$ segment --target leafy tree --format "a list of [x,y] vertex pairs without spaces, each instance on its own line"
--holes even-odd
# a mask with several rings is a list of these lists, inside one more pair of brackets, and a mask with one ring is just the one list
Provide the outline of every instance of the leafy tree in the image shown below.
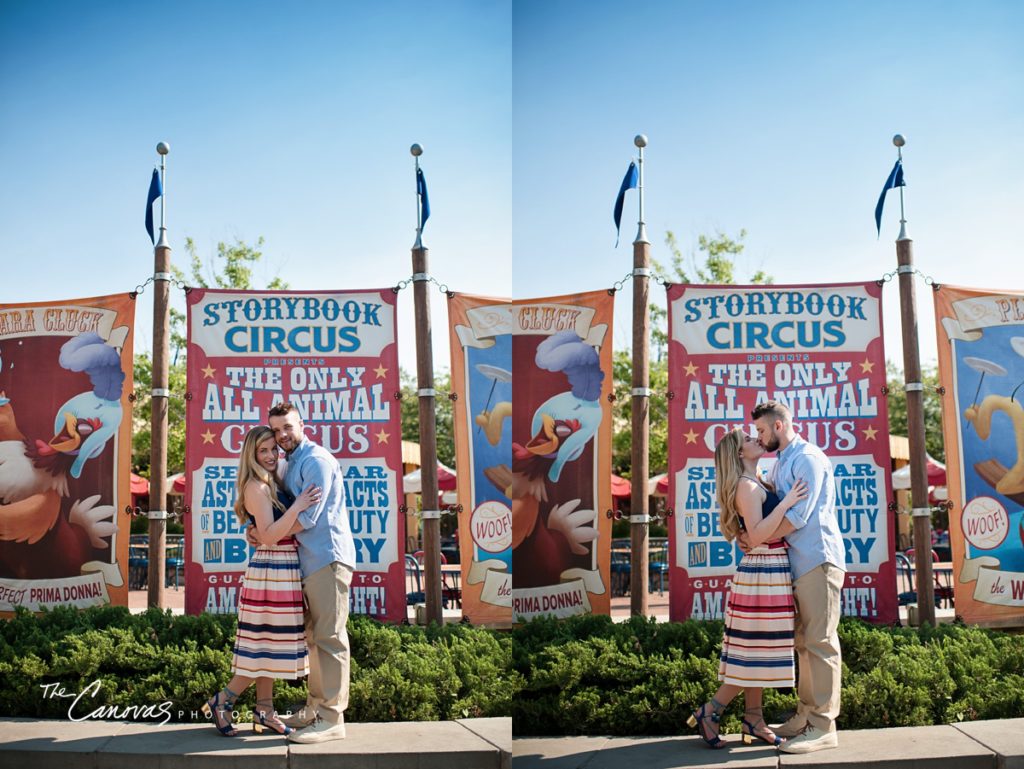
[[[450,374],[446,371],[434,373],[434,388],[437,392],[435,399],[435,426],[437,459],[449,467],[455,468],[454,421],[453,417],[454,403],[447,397],[451,390]],[[400,373],[401,389],[400,414],[403,439],[421,444],[420,435],[419,399],[417,393],[417,381],[415,376],[401,369]],[[441,519],[441,532],[443,538],[449,536],[457,530],[458,518],[446,516]]]
[[[262,258],[263,237],[259,237],[254,247],[237,238],[233,244],[218,243],[216,255],[205,261],[200,256],[193,240],[186,237],[186,248],[189,258],[189,276],[177,266],[171,264],[171,271],[177,280],[190,286],[223,288],[245,290],[254,288],[254,267]],[[184,470],[185,443],[185,402],[182,396],[186,391],[186,315],[172,307],[170,312],[171,342],[171,364],[169,368],[169,388],[171,395],[168,410],[168,475]],[[150,473],[151,423],[152,355],[136,354],[134,358],[134,387],[137,398],[133,411],[132,465],[134,472],[148,478]],[[265,287],[271,289],[285,289],[289,285],[276,275]]]
[[[926,450],[930,456],[941,462],[945,463],[945,455],[941,406],[941,397],[937,391],[939,384],[939,376],[937,366],[922,366],[923,396]],[[906,395],[903,390],[904,380],[901,368],[891,361],[887,361],[888,417],[889,430],[892,435],[908,436],[907,403]]]
[[[450,374],[445,370],[434,374],[434,389],[439,393],[435,396],[437,459],[449,467],[455,467],[455,454],[453,408],[453,403],[448,396],[451,390]],[[416,377],[402,369],[400,376],[402,397],[400,406],[402,431],[402,439],[420,443],[419,420],[419,402]]]
[[[746,230],[741,229],[735,240],[718,230],[714,236],[699,235],[696,250],[685,257],[673,232],[666,232],[665,241],[670,253],[670,270],[652,257],[653,273],[664,281],[672,283],[687,283],[735,284],[735,258],[743,253]],[[653,354],[649,372],[652,394],[649,400],[650,425],[649,456],[649,474],[653,475],[666,472],[668,464],[668,364],[664,354],[668,345],[667,310],[653,302],[650,307]],[[613,408],[613,467],[615,474],[631,478],[632,415],[632,353],[628,350],[618,350],[613,357],[613,369],[615,400]],[[771,284],[774,278],[759,269],[748,279],[751,284]]]
[[[616,350],[613,355],[613,391],[615,399],[613,403],[613,472],[623,477],[631,478],[632,429],[632,356],[630,350]],[[666,472],[668,464],[668,402],[667,398],[668,384],[668,372],[667,361],[663,359],[650,363],[650,387],[653,391],[649,401],[649,466],[651,475]]]
[[[150,477],[151,428],[152,412],[152,360],[150,355],[136,354],[134,358],[134,389],[137,397],[132,412],[132,463],[134,472],[144,477]],[[181,396],[186,390],[186,374],[184,362],[170,367],[168,388],[172,394],[168,406],[168,434],[167,438],[168,454],[167,462],[168,474],[180,473],[184,468],[185,436],[185,401]]]
[[[735,284],[735,258],[741,256],[745,248],[744,239],[748,232],[741,228],[735,240],[718,230],[712,238],[702,234],[698,236],[697,249],[684,256],[674,232],[666,231],[665,243],[670,253],[670,271],[656,259],[651,260],[654,274],[666,282],[685,284],[695,283],[721,285]],[[651,341],[659,360],[668,343],[667,328],[667,310],[657,305],[651,305]],[[747,281],[753,284],[772,284],[773,278],[762,270],[756,270]]]
[[[262,260],[264,240],[261,235],[253,247],[237,237],[231,246],[223,242],[218,242],[216,254],[205,261],[201,257],[192,238],[186,236],[185,249],[189,258],[189,277],[175,265],[171,265],[172,272],[179,281],[193,287],[247,290],[255,288],[253,267]],[[179,358],[178,353],[186,348],[186,315],[172,307],[171,312],[171,343],[174,350],[174,359]],[[279,276],[275,276],[265,285],[266,289],[287,289],[290,285]]]
[[[670,251],[672,268],[676,278],[673,282],[682,283],[735,284],[735,258],[743,253],[745,246],[743,241],[747,234],[746,229],[741,229],[735,241],[719,230],[712,238],[702,234],[698,236],[698,252],[705,254],[703,267],[697,260],[696,254],[690,253],[688,260],[684,256],[673,231],[666,231],[665,242]],[[772,283],[772,278],[762,270],[757,270],[748,282],[758,284]],[[665,271],[655,262],[663,277]],[[692,274],[696,280],[690,278]]]

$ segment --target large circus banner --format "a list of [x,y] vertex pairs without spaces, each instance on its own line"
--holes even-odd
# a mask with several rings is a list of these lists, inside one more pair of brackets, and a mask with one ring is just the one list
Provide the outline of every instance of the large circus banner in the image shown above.
[[131,395],[133,384],[133,331],[135,304],[128,294],[24,304],[0,304],[0,612],[11,612],[20,607],[35,611],[61,606],[127,605],[127,564],[130,518],[120,512],[130,505],[131,438]]
[[944,388],[943,416],[949,498],[949,529],[953,557],[954,595],[957,614],[967,622],[991,625],[1024,625],[1024,388],[1024,291],[984,290],[942,285],[934,295],[941,382]]
[[482,317],[477,332],[510,335],[512,369],[511,468],[502,474],[512,506],[513,621],[547,615],[563,617],[587,613],[607,614],[610,610],[609,581],[611,520],[604,514],[611,506],[611,424],[612,360],[611,339],[613,299],[606,290],[551,298],[515,301]]
[[193,289],[188,295],[188,382],[186,476],[186,612],[230,613],[237,610],[237,592],[251,552],[234,511],[238,457],[245,434],[254,426],[265,423],[270,406],[285,401],[295,403],[303,420],[307,437],[329,450],[341,463],[357,562],[350,592],[351,612],[395,623],[406,618],[404,571],[404,516],[400,514],[402,469],[400,413],[395,395],[399,390],[394,291],[387,289],[312,292]]
[[512,336],[509,323],[509,300],[454,294],[448,302],[452,366],[451,386],[454,394],[454,431],[459,479],[457,493],[463,512],[459,520],[460,559],[462,567],[462,615],[474,624],[510,627],[512,620],[512,503],[510,497],[512,457]]
[[[893,518],[888,509],[891,487],[886,401],[882,394],[886,376],[881,327],[881,287],[872,283],[780,286],[671,285],[668,290],[669,322],[669,505],[675,512],[670,524],[670,615],[673,620],[722,618],[733,574],[742,555],[737,544],[726,541],[720,530],[713,457],[716,444],[727,431],[739,427],[757,437],[750,414],[756,403],[771,399],[783,401],[793,410],[795,429],[804,439],[820,447],[833,462],[836,491],[836,512],[845,543],[847,575],[842,594],[843,614],[882,624],[897,620]],[[760,465],[767,472],[776,459],[766,457]]]

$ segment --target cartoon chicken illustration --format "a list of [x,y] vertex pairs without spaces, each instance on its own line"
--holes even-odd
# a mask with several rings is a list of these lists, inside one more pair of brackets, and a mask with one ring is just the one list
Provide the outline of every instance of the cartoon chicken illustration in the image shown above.
[[[69,495],[68,479],[80,477],[85,462],[100,455],[121,422],[120,394],[125,376],[120,365],[120,355],[96,334],[89,332],[70,340],[62,346],[59,361],[65,370],[88,373],[94,389],[78,394],[59,407],[51,440],[28,439],[18,427],[11,398],[0,391],[0,573],[17,579],[72,575],[99,550],[110,548],[106,539],[116,531],[113,505],[98,505],[99,493],[73,502],[66,517],[61,515],[62,499]],[[43,559],[27,548],[45,539],[56,556]]]
[[550,336],[538,345],[535,361],[539,368],[566,374],[571,389],[553,396],[536,409],[531,424],[532,439],[525,445],[513,443],[513,460],[507,494],[512,501],[513,545],[518,558],[527,559],[532,566],[522,575],[540,585],[557,583],[563,571],[574,566],[585,566],[591,543],[597,538],[596,513],[590,509],[578,509],[582,499],[571,499],[548,506],[548,486],[555,487],[568,463],[579,458],[601,424],[600,392],[604,376],[597,351],[570,329]]

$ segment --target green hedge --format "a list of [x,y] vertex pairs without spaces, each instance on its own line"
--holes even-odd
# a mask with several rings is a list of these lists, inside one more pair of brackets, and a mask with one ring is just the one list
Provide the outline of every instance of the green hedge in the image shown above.
[[[121,714],[132,705],[139,709],[169,701],[172,721],[199,721],[201,704],[231,678],[232,645],[237,619],[232,615],[177,616],[154,609],[135,615],[120,606],[81,610],[61,607],[37,616],[23,610],[7,621],[0,621],[0,712],[5,716],[67,718],[72,698],[44,697],[43,684],[58,683],[68,694],[77,694],[98,679],[100,690],[95,698],[84,698],[73,713],[82,718],[100,705],[116,706]],[[462,625],[426,628],[386,626],[364,617],[351,617],[349,627],[352,652],[350,704],[345,716],[351,721],[441,720],[468,717],[510,716],[514,694],[522,682],[511,670],[511,640],[508,634]],[[280,709],[306,701],[305,682],[275,681],[275,701]],[[254,704],[255,689],[250,687],[238,704],[244,719]],[[143,714],[129,710],[128,720],[163,720],[160,713]]]
[[[645,735],[680,734],[688,715],[717,690],[718,657],[723,627],[721,622],[660,623],[636,617],[618,625],[606,617],[589,616],[562,621],[539,618],[513,631],[513,669],[525,683],[513,702],[513,728],[516,735]],[[839,727],[847,729],[940,724],[963,720],[1024,717],[1024,636],[954,625],[916,629],[877,627],[845,618],[839,627],[843,656],[843,689]],[[770,722],[795,709],[797,701],[794,689],[767,689],[764,696],[765,716]],[[723,717],[723,732],[738,733],[742,694]]]
[[[663,623],[635,618],[618,625],[606,617],[587,616],[561,621],[540,618],[507,634],[461,625],[427,628],[386,626],[360,616],[349,619],[353,655],[349,721],[438,720],[467,717],[512,716],[515,734],[546,735],[599,734],[628,735],[679,734],[689,713],[715,692],[722,623]],[[126,609],[110,607],[86,610],[58,609],[36,616],[23,611],[0,625],[0,715],[67,719],[71,698],[43,697],[42,685],[56,683],[73,695],[99,680],[100,693],[75,707],[79,718],[101,705],[142,708],[170,701],[173,721],[199,721],[202,702],[229,680],[236,617],[223,615],[177,616],[156,610],[132,616]],[[844,669],[840,728],[872,728],[1024,716],[1024,636],[953,625],[919,629],[879,628],[845,618],[840,627]],[[766,690],[765,713],[771,721],[796,707],[796,696],[791,690]],[[275,698],[282,709],[305,701],[305,684],[276,681]],[[726,732],[738,731],[741,702],[735,702],[722,723]],[[244,715],[255,704],[251,687],[238,705]],[[146,714],[128,712],[126,718],[145,721]]]

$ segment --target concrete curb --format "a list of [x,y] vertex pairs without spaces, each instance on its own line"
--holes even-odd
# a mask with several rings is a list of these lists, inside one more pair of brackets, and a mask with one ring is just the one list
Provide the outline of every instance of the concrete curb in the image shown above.
[[348,723],[347,739],[314,745],[291,744],[283,737],[269,732],[258,736],[241,723],[238,737],[229,739],[218,735],[209,724],[165,724],[128,722],[41,720],[0,718],[0,769],[142,769],[299,769],[340,762],[348,769],[511,769],[511,718],[476,719],[442,722]]
[[603,737],[514,738],[512,752],[514,769],[611,769],[615,767],[642,767],[646,769],[698,769],[727,766],[749,769],[778,769],[782,767],[868,767],[872,769],[1024,769],[1024,718],[953,725],[840,731],[838,748],[805,755],[786,754],[764,744],[743,745],[738,735],[727,735],[728,749],[712,751],[696,736],[644,738]]

